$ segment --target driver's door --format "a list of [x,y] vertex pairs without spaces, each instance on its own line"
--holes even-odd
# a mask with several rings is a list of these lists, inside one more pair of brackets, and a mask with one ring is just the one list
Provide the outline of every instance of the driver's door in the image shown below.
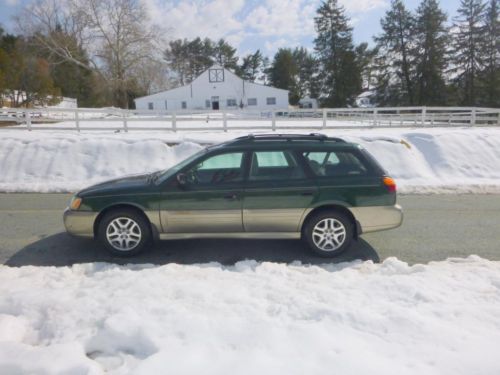
[[242,205],[244,152],[227,152],[208,156],[202,161],[182,172],[186,181],[183,185],[178,184],[174,175],[172,182],[165,185],[160,204],[160,214],[163,233],[212,233],[243,232],[242,215]]

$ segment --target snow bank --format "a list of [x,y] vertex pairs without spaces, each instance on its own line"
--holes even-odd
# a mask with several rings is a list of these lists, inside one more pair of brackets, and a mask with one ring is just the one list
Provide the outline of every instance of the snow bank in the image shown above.
[[58,192],[77,191],[87,186],[123,175],[141,173],[168,168],[200,150],[202,146],[192,143],[186,142],[176,146],[169,146],[163,141],[156,139],[129,140],[110,137],[95,136],[86,138],[70,137],[60,137],[29,140],[14,138],[6,138],[0,139],[0,190],[10,192],[20,191],[25,192]]
[[[0,191],[50,192],[61,191],[75,191],[94,183],[119,176],[168,168],[201,148],[200,143],[216,143],[236,137],[247,133],[187,132],[174,133],[162,132],[101,133],[33,132],[10,130],[2,133],[0,140]],[[500,128],[435,128],[431,129],[385,129],[329,130],[324,133],[362,144],[374,155],[397,181],[400,192],[414,193],[472,192],[500,193]]]
[[121,266],[106,264],[90,264],[67,267],[0,267],[0,373],[91,374],[226,374],[406,374],[475,375],[500,373],[498,346],[500,338],[500,263],[473,257],[410,266],[392,257],[380,264],[361,262],[319,266],[292,265],[246,261],[225,268],[219,264],[147,266]]

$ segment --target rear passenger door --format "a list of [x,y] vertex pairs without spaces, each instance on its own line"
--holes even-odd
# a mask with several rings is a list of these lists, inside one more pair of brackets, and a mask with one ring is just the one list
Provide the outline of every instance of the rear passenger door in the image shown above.
[[250,166],[247,181],[245,185],[243,203],[243,224],[246,232],[299,232],[299,224],[302,216],[317,194],[318,190],[314,180],[308,177],[300,156],[292,151],[274,150],[254,151],[250,158]]

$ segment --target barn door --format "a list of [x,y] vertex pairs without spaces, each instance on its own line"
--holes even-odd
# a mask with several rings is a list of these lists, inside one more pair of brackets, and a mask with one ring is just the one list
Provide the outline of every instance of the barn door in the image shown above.
[[212,110],[219,110],[219,96],[212,96],[211,100],[212,104]]

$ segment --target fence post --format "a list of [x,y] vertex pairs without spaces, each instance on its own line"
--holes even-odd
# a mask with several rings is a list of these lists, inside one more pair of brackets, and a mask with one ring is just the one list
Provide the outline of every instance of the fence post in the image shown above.
[[375,108],[373,111],[373,125],[376,126],[377,124],[377,116],[378,110]]
[[276,121],[275,112],[273,109],[271,113],[272,121],[272,130],[273,132],[276,131]]
[[421,114],[421,125],[423,126],[425,125],[426,117],[426,107],[424,106],[421,111],[422,111]]
[[324,129],[326,128],[327,116],[327,112],[326,108],[323,108],[322,111],[322,117],[323,121],[322,124],[322,128]]
[[29,132],[30,131],[32,130],[31,115],[30,111],[28,110],[24,113],[26,113],[26,124],[28,128]]
[[126,114],[125,110],[122,110],[123,123],[124,131],[127,132],[128,132],[128,127]]
[[473,107],[471,112],[470,125],[470,126],[474,126],[476,123],[476,107]]
[[224,132],[227,132],[227,115],[226,111],[223,111],[223,128]]
[[77,108],[76,110],[75,108],[75,118],[76,128],[79,133],[80,131],[79,114],[78,109]]
[[177,122],[176,118],[176,114],[174,111],[172,114],[172,129],[175,133],[177,130],[177,126],[176,122]]

